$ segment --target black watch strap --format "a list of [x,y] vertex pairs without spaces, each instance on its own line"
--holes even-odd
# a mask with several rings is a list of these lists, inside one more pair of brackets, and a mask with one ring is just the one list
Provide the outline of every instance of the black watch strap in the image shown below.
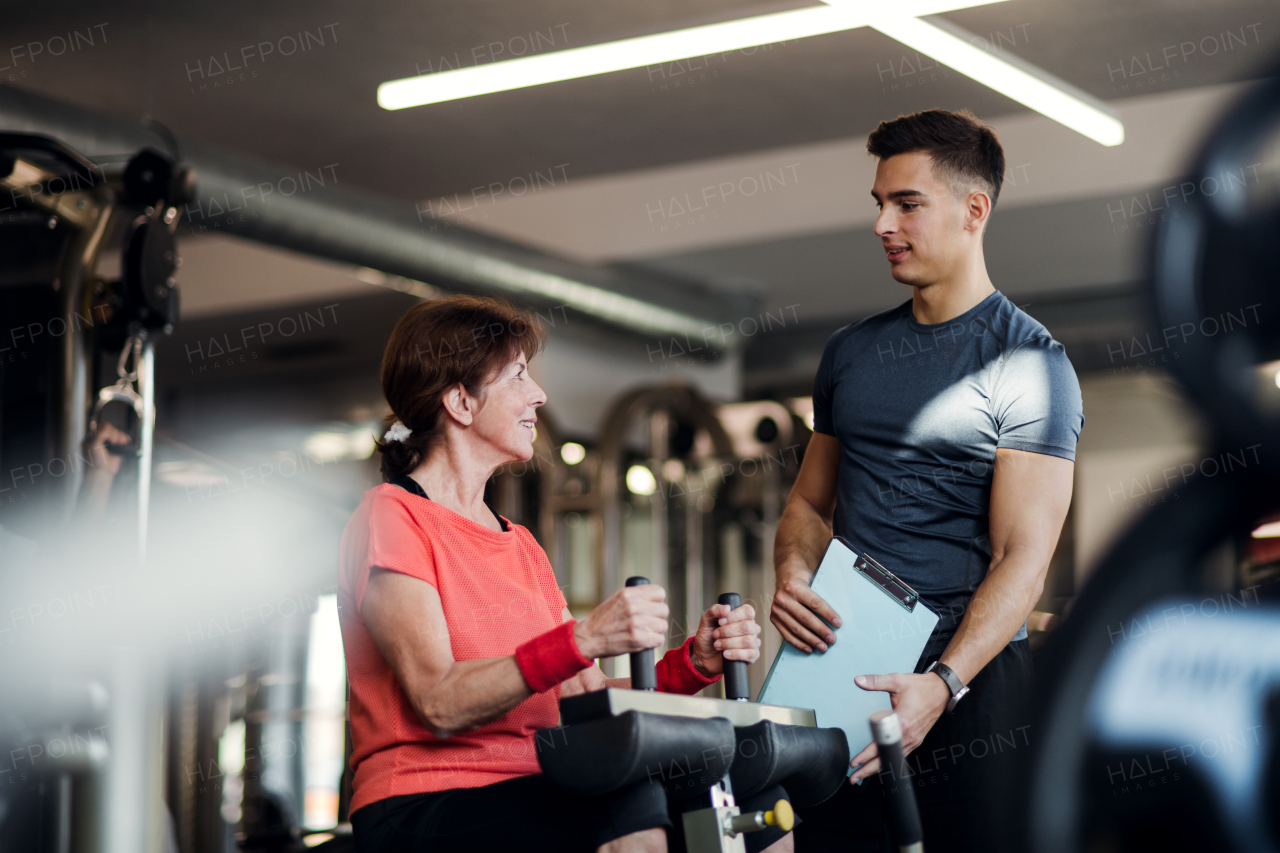
[[969,691],[968,686],[964,685],[956,673],[949,667],[939,661],[934,661],[925,671],[932,672],[940,676],[947,686],[951,694],[951,698],[948,702],[946,710],[949,713],[953,712],[958,703]]

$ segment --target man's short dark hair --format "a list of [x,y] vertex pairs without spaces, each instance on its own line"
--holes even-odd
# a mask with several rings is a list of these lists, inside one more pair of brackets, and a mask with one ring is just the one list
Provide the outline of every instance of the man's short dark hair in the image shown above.
[[920,152],[928,153],[940,178],[947,182],[963,185],[976,181],[985,186],[994,207],[1001,189],[1005,167],[1004,152],[993,129],[983,124],[969,111],[955,112],[931,109],[880,123],[867,139],[867,149],[870,154],[882,160],[901,154]]

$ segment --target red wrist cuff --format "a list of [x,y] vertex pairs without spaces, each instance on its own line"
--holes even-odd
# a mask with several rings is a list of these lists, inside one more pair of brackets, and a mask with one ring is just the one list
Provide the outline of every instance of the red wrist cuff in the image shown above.
[[518,647],[515,653],[516,663],[529,686],[537,693],[542,693],[570,678],[580,671],[592,665],[593,661],[582,656],[577,646],[574,634],[575,620],[569,620],[556,628],[530,640]]
[[656,673],[657,691],[662,692],[689,695],[695,694],[707,686],[719,680],[720,676],[709,678],[698,672],[691,659],[691,647],[695,639],[691,637],[679,648],[668,651],[656,665]]

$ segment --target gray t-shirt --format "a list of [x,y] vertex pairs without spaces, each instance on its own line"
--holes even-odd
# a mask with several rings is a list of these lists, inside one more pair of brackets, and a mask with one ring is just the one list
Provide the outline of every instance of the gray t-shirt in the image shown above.
[[[989,504],[996,449],[1009,448],[1072,459],[1084,419],[1078,380],[1063,348],[1041,325],[997,291],[967,312],[946,323],[925,326],[913,319],[911,301],[839,330],[828,340],[816,378],[813,396],[815,431],[838,438],[841,451],[833,531],[889,569],[919,593],[923,602],[942,617],[923,656],[939,655],[951,638],[974,591],[986,575],[990,563]],[[1025,625],[1013,639],[1025,638]]]

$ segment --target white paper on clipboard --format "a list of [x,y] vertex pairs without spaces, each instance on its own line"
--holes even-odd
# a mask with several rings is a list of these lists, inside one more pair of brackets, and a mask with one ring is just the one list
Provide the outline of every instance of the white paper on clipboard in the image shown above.
[[824,652],[805,653],[784,642],[774,660],[756,701],[763,703],[815,709],[818,727],[840,727],[849,739],[850,759],[872,741],[868,717],[875,710],[892,708],[888,692],[861,690],[853,680],[860,674],[912,673],[940,617],[918,600],[913,591],[884,568],[854,552],[844,540],[833,537],[809,586],[841,616],[841,627],[833,629],[838,640]]

